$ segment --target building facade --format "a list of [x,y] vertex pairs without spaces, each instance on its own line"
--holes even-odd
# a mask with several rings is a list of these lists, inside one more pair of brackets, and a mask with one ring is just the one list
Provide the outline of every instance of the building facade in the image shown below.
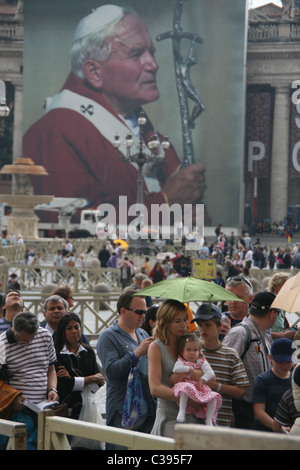
[[300,85],[300,11],[292,8],[280,8],[271,3],[262,7],[249,11],[248,43],[247,50],[247,83],[246,106],[245,151],[244,179],[245,183],[245,222],[262,221],[267,218],[278,223],[290,216],[294,222],[300,222],[300,121],[299,117],[300,105],[297,106],[297,89]]
[[[0,1],[0,79],[4,81],[6,85],[6,99],[10,112],[9,117],[0,119],[0,168],[16,159],[22,155],[23,111],[23,40],[24,33],[23,22],[23,0],[17,2],[11,3]],[[11,177],[6,176],[1,178],[0,183],[0,193],[11,193]]]

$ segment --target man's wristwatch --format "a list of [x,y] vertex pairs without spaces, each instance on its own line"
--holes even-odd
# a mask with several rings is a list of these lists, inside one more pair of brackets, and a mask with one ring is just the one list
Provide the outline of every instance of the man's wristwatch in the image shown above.
[[57,389],[53,388],[49,388],[51,389],[48,389],[47,393],[49,394],[50,391],[53,391],[57,393],[58,395],[58,393]]

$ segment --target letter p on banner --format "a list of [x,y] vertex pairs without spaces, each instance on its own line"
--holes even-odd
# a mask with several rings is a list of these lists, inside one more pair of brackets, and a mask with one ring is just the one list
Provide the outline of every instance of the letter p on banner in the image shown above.
[[265,146],[262,142],[258,141],[249,141],[248,150],[248,170],[249,172],[253,172],[253,162],[255,161],[259,161],[263,159],[265,155]]

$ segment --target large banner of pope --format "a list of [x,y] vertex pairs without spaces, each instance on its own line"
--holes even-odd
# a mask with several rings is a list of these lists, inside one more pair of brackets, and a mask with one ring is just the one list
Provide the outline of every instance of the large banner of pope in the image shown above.
[[[240,226],[243,209],[245,74],[247,2],[242,0],[116,0],[112,5],[100,0],[53,0],[49,2],[26,0],[24,8],[24,121],[23,155],[44,166],[49,176],[34,180],[35,193],[66,197],[86,198],[93,209],[102,204],[111,204],[117,209],[126,196],[127,208],[141,199],[146,208],[166,203],[170,206],[177,204],[182,208],[203,204],[205,225]],[[151,158],[142,163],[136,158],[140,151],[138,144],[141,139],[147,143],[154,141]],[[134,141],[128,161],[128,141]],[[140,172],[144,175],[142,183],[137,183]],[[148,146],[141,151],[150,155]]]

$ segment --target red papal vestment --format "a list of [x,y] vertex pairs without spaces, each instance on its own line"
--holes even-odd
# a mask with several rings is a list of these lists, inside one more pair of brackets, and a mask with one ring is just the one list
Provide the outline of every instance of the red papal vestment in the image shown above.
[[[122,161],[116,154],[115,149],[112,144],[89,119],[93,110],[93,104],[99,104],[120,122],[121,120],[98,92],[88,86],[78,77],[71,73],[65,83],[62,90],[69,90],[79,96],[77,105],[79,112],[66,108],[54,108],[44,114],[44,116],[31,126],[25,134],[23,141],[23,157],[32,158],[35,164],[44,165],[50,176],[36,177],[32,178],[35,194],[46,194],[58,197],[81,197],[89,200],[91,207],[95,208],[102,203],[111,203],[117,209],[120,195],[127,196],[128,206],[137,202],[137,169],[130,163]],[[161,187],[169,174],[174,171],[180,163],[172,145],[166,152],[165,164],[161,166],[157,176]],[[144,184],[144,204],[148,207],[152,204],[161,204],[166,201],[160,191],[150,192]],[[154,132],[152,125],[148,122],[144,132],[148,141]],[[80,96],[85,98],[80,105]]]

